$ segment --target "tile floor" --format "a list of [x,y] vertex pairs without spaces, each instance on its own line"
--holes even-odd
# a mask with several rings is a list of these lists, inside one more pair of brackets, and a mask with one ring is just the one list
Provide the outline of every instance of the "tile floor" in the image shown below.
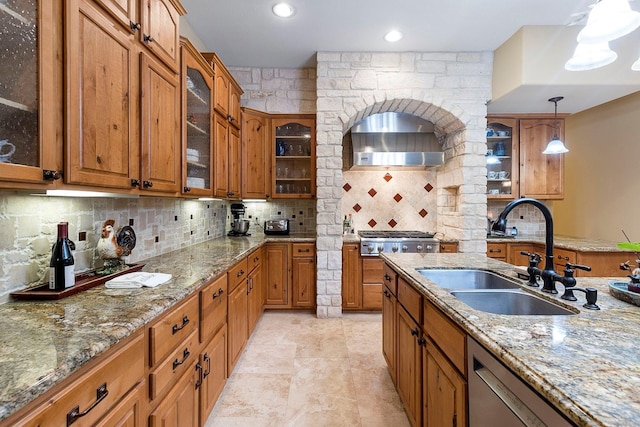
[[311,313],[265,312],[258,324],[225,388],[205,426],[210,427],[288,427],[359,426],[363,427],[410,426],[387,370],[381,350],[381,314],[345,313],[340,319],[318,319]]

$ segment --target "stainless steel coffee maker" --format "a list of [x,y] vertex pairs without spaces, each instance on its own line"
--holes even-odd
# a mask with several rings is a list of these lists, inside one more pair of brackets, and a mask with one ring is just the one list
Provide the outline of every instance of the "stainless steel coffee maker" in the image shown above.
[[245,210],[245,206],[240,203],[232,203],[231,206],[231,211],[233,219],[231,226],[231,230],[228,234],[228,236],[249,236],[249,232],[250,219],[244,219]]

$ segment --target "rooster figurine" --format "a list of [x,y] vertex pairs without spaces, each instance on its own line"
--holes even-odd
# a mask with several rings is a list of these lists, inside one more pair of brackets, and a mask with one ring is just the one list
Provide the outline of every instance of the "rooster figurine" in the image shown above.
[[132,227],[128,226],[120,227],[116,232],[114,228],[115,222],[113,219],[108,219],[103,224],[100,238],[97,245],[97,250],[98,254],[104,261],[103,269],[96,272],[99,274],[111,274],[123,270],[127,268],[126,264],[120,257],[129,256],[136,244],[136,236]]

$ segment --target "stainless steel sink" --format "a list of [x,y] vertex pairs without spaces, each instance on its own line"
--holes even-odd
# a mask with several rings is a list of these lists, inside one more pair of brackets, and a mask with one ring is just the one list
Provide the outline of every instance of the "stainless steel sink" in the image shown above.
[[506,278],[489,271],[470,269],[417,269],[418,272],[441,287],[447,289],[463,290],[474,289],[519,289],[518,284]]
[[476,310],[497,314],[512,315],[570,315],[577,314],[572,311],[548,301],[525,292],[518,290],[460,291],[459,290],[450,292],[458,299]]

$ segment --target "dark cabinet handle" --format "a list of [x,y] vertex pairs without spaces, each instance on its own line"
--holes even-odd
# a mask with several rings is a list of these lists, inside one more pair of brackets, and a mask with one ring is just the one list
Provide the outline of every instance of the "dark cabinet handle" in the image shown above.
[[145,188],[149,188],[153,187],[153,183],[150,181],[148,181],[144,180],[143,183],[143,187]]
[[67,415],[67,427],[71,425],[78,419],[88,414],[92,410],[103,400],[108,396],[109,392],[107,388],[107,383],[103,383],[96,391],[96,401],[88,408],[84,411],[80,412],[79,406],[74,407]]
[[489,252],[492,253],[500,253],[502,252],[501,249],[490,249]]
[[60,179],[62,175],[60,172],[53,170],[43,170],[43,180],[48,181],[52,181]]
[[212,298],[214,299],[221,296],[224,292],[225,291],[221,288],[219,288],[216,292],[212,294]]
[[182,323],[179,327],[177,324],[173,325],[172,330],[172,334],[175,334],[179,331],[183,329],[190,321],[188,317],[188,316],[185,315],[182,320]]
[[146,35],[146,33],[143,37],[144,42],[145,42],[149,43],[154,41],[152,36],[150,35]]
[[241,269],[237,274],[237,277],[240,277],[245,274],[244,270]]
[[311,252],[310,251],[310,249],[308,248],[303,250],[301,249],[296,250],[300,253],[302,252],[307,253]]
[[202,365],[198,362],[196,365],[195,369],[198,371],[198,379],[195,384],[195,389],[199,389],[203,382],[204,377],[203,374],[203,370]]
[[253,261],[255,263],[257,263],[260,259],[260,257],[258,256],[256,256]]
[[411,329],[411,335],[414,336],[418,336],[419,332],[419,329],[417,328],[413,329]]
[[385,272],[384,276],[384,280],[390,282],[391,282],[391,277],[387,274]]
[[173,370],[177,369],[176,368],[184,363],[190,355],[188,348],[185,348],[183,352],[183,357],[181,361],[178,361],[177,357],[173,362]]
[[136,31],[141,29],[141,24],[139,23],[135,23],[132,21],[130,21],[130,26],[131,30],[135,32]]
[[186,186],[184,187],[183,188],[183,192],[187,193],[191,191],[191,188]]
[[385,289],[383,292],[384,296],[390,299],[391,295],[390,292]]
[[426,339],[424,337],[420,337],[417,342],[419,346],[426,347]]
[[131,187],[139,187],[140,185],[140,181],[137,179],[131,179],[130,183],[131,185]]
[[211,359],[207,352],[203,357],[205,362],[207,362],[207,367],[203,374],[203,378],[206,378],[211,372]]

